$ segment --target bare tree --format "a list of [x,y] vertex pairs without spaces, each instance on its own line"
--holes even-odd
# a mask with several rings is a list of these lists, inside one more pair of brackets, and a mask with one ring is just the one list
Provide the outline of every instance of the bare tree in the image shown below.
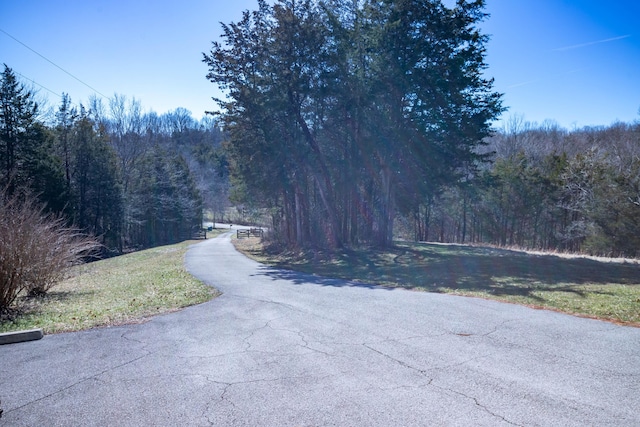
[[0,262],[0,312],[8,309],[20,294],[39,295],[45,294],[65,277],[69,267],[82,261],[84,257],[90,254],[99,247],[98,241],[67,226],[64,218],[45,213],[43,206],[38,203],[36,198],[28,192],[21,191],[8,194],[6,186],[0,193]]

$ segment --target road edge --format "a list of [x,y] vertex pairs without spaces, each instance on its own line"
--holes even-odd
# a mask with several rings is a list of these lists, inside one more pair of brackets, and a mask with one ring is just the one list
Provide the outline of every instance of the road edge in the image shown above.
[[44,335],[42,329],[38,328],[39,329],[34,329],[18,331],[2,333],[0,333],[0,345],[10,344],[36,340],[42,339]]

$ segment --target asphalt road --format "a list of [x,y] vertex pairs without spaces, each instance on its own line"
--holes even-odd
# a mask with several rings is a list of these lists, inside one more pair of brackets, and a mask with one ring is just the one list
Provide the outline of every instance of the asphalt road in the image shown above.
[[640,329],[479,299],[378,288],[266,268],[236,253],[227,235],[192,246],[185,261],[191,273],[224,292],[211,302],[155,318],[144,324],[46,336],[40,341],[0,346],[0,399],[4,413],[0,426],[435,426],[440,425],[531,426],[640,426]]

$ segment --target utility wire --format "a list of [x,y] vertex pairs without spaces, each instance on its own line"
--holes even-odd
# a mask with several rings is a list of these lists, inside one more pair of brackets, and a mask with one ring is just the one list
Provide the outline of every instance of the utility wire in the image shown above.
[[4,33],[6,35],[14,40],[42,58],[62,71],[71,77],[87,87],[104,98],[108,99],[110,98],[101,93],[97,90],[69,72],[64,69],[53,62],[41,54],[30,47],[13,36],[0,28],[0,32]]
[[62,98],[62,95],[61,95],[46,87],[32,79],[28,77],[27,77],[20,73],[14,70],[12,70],[14,73],[26,80],[44,89],[52,94],[58,96],[56,97]]
[[[54,95],[62,99],[64,97],[63,96],[57,93],[41,84],[30,78],[18,72],[14,69],[11,70],[15,73],[15,74],[32,83],[40,87]],[[71,105],[75,106],[77,108],[82,108],[82,105],[77,103],[72,100],[71,101]]]

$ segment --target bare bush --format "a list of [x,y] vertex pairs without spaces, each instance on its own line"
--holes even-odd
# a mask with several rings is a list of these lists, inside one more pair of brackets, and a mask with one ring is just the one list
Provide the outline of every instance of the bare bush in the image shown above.
[[7,310],[20,294],[37,295],[44,295],[65,277],[69,267],[80,262],[99,247],[99,242],[66,225],[64,218],[46,213],[35,197],[27,192],[16,192],[10,195],[5,188],[0,193],[0,311]]

